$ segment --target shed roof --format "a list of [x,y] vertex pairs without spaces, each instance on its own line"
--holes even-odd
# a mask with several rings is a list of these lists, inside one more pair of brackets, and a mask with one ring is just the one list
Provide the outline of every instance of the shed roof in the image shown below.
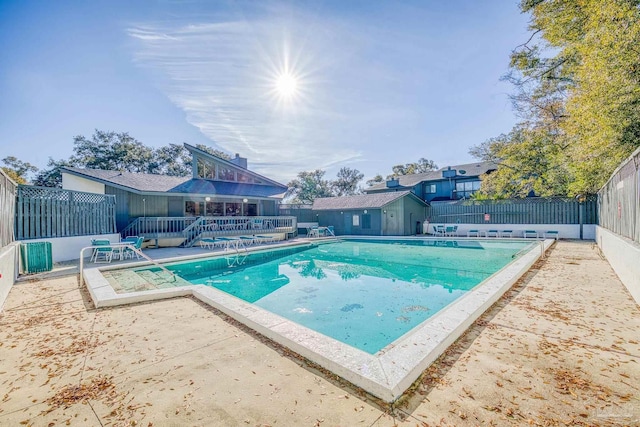
[[313,204],[312,210],[340,210],[374,208],[381,208],[398,199],[405,197],[412,197],[426,206],[427,204],[422,200],[409,191],[398,191],[396,192],[391,192],[346,196],[323,198],[316,199]]
[[[463,170],[467,173],[463,175],[458,175],[457,179],[466,178],[477,177],[490,171],[497,169],[497,164],[490,161],[484,162],[477,162],[444,167],[437,170],[419,174],[401,175],[397,177],[399,183],[399,187],[403,187],[410,188],[423,182],[443,180],[443,171],[444,171],[450,168],[458,171]],[[385,181],[365,189],[366,192],[373,191],[388,190]]]
[[266,185],[195,179],[188,177],[178,177],[155,174],[135,173],[123,171],[115,171],[64,167],[62,172],[68,172],[72,174],[137,193],[154,193],[187,194],[201,194],[258,197],[269,197],[282,198],[286,190],[285,186]]

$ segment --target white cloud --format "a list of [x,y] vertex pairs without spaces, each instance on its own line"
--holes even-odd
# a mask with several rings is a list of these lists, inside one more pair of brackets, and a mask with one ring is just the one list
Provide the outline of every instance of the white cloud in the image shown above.
[[[184,25],[139,25],[129,29],[128,34],[136,41],[135,62],[151,69],[159,87],[173,103],[185,112],[187,120],[222,149],[248,158],[251,168],[275,179],[290,180],[298,171],[325,168],[353,161],[361,157],[361,153],[341,130],[348,130],[351,113],[360,110],[358,94],[340,87],[343,81],[335,81],[344,66],[350,64],[353,46],[346,49],[339,46],[350,38],[337,27],[329,28],[328,24],[303,20],[284,22],[264,16],[261,20],[214,23],[191,23]],[[275,80],[286,69],[299,77],[299,95],[292,102],[285,102],[274,93]]]

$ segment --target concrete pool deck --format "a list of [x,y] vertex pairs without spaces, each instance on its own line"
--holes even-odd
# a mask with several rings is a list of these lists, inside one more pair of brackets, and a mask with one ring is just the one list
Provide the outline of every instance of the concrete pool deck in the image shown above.
[[427,370],[412,394],[393,408],[381,407],[355,389],[305,363],[278,346],[264,340],[222,314],[190,297],[94,310],[86,291],[78,288],[77,275],[18,283],[13,287],[0,318],[0,425],[119,425],[210,425],[214,426],[307,425],[311,426],[474,425],[639,425],[640,419],[640,309],[591,242],[560,241],[509,291]]

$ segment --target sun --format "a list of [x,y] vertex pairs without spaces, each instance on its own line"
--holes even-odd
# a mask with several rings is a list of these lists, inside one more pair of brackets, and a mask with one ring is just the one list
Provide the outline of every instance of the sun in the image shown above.
[[283,98],[290,98],[297,94],[298,88],[298,79],[293,75],[289,73],[283,73],[277,78],[275,86],[276,91],[279,96]]

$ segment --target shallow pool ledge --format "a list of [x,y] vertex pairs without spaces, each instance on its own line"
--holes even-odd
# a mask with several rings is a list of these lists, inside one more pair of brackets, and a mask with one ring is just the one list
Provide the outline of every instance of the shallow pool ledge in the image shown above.
[[454,342],[527,271],[555,241],[547,239],[477,286],[471,291],[376,354],[372,355],[333,339],[211,287],[196,285],[120,294],[116,293],[98,268],[85,269],[82,275],[96,307],[115,306],[183,296],[192,296],[226,314],[266,337],[339,376],[385,402],[391,403],[397,400],[446,349]]

